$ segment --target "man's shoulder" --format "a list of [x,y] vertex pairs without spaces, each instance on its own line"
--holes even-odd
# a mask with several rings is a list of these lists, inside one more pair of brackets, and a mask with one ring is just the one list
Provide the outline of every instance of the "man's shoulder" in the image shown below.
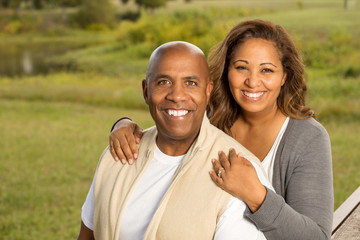
[[209,128],[209,132],[211,132],[211,135],[214,136],[214,141],[216,142],[220,142],[228,145],[235,146],[242,146],[240,143],[230,136],[221,130],[214,126],[215,125],[210,124]]

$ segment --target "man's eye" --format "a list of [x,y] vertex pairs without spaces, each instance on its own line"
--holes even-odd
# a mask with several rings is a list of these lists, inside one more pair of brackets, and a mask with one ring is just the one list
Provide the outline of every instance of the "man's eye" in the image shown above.
[[186,84],[190,86],[195,86],[198,84],[194,81],[187,81]]
[[159,82],[158,80],[158,85],[163,85],[170,84],[170,81],[168,80],[160,80]]

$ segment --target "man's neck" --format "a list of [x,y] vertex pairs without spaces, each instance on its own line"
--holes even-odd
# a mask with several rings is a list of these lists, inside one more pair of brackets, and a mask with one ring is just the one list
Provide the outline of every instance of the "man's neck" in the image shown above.
[[167,155],[172,156],[180,156],[186,154],[191,146],[194,142],[198,135],[195,135],[192,139],[182,140],[175,140],[166,138],[162,138],[162,137],[158,135],[156,139],[156,143],[161,152],[162,152]]

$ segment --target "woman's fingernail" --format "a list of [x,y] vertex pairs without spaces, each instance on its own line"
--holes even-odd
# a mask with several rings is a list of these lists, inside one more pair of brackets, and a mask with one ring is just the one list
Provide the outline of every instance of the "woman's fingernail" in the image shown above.
[[138,156],[135,152],[134,157],[134,159],[137,159]]
[[134,162],[132,161],[134,160],[130,159],[128,161],[130,165]]
[[115,161],[119,161],[119,158],[117,157],[115,157]]
[[215,159],[212,159],[211,162],[214,163],[215,163]]
[[126,164],[126,160],[125,159],[121,159],[122,164],[125,165]]

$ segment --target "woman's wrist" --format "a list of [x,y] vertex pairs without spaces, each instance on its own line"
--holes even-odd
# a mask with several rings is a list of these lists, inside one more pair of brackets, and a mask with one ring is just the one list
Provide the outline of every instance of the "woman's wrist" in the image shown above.
[[267,190],[262,184],[258,189],[254,190],[253,193],[249,199],[245,200],[245,202],[249,208],[252,213],[256,212],[261,206],[265,199],[266,198]]

